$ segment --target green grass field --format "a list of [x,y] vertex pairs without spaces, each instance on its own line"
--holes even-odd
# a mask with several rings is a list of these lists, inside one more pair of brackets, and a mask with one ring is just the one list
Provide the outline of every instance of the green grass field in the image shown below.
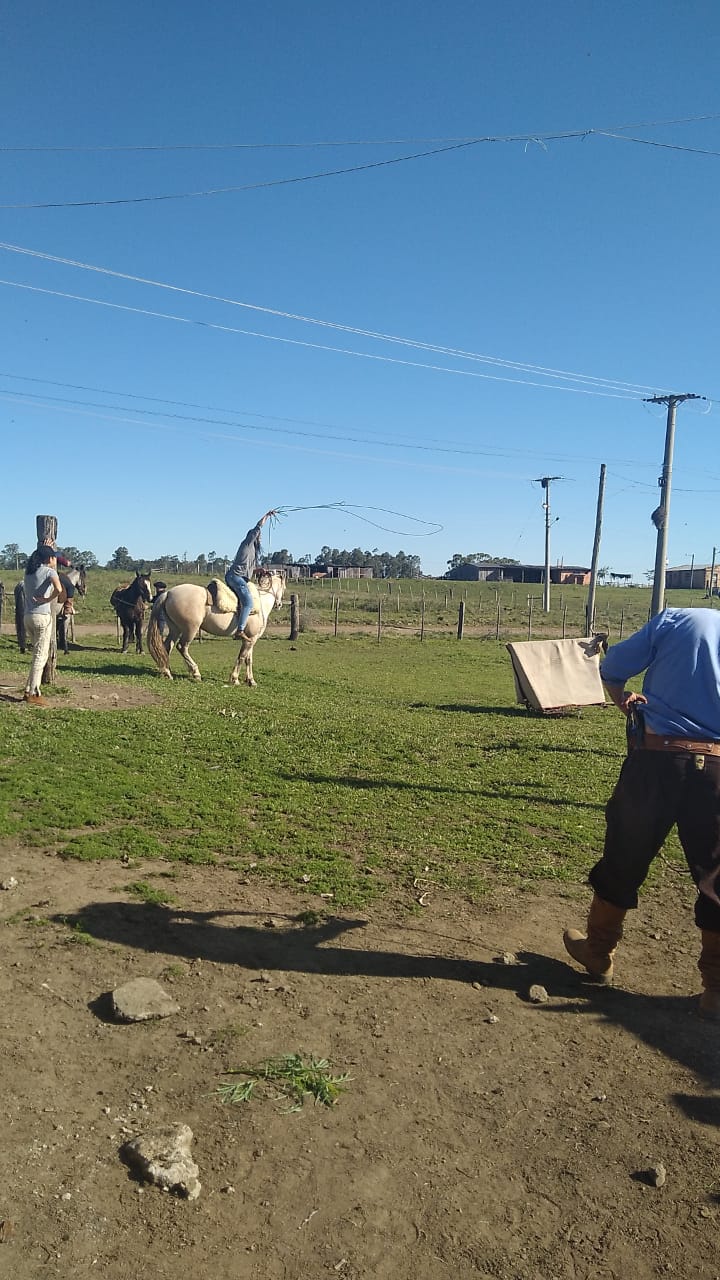
[[[194,685],[174,656],[175,683],[161,680],[149,656],[120,656],[107,636],[82,635],[81,645],[59,661],[57,686],[45,711],[0,702],[0,836],[52,849],[69,858],[157,858],[229,865],[244,874],[330,896],[335,905],[362,904],[383,893],[411,901],[436,884],[476,898],[499,876],[522,885],[541,878],[581,882],[602,845],[604,807],[624,752],[623,720],[612,708],[592,708],[560,718],[541,718],[516,707],[509,659],[503,643],[477,636],[457,642],[450,627],[444,636],[386,633],[380,645],[375,636],[304,632],[291,647],[286,612],[256,648],[256,690],[226,686],[236,651],[233,642],[216,640],[194,648],[205,681]],[[74,673],[102,688],[146,687],[159,702],[133,710],[82,710],[63,705],[62,691]],[[6,625],[0,640],[0,665],[19,689],[28,667]],[[628,631],[647,615],[647,592],[608,590],[607,595],[637,601]],[[468,613],[479,602],[468,590]],[[84,611],[99,594],[92,586]]]

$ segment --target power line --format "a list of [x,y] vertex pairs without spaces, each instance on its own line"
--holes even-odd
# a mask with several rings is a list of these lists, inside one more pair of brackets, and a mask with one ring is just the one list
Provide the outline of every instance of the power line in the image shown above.
[[[204,198],[321,180],[395,165],[427,158],[484,144],[537,143],[544,147],[548,142],[603,137],[678,150],[694,151],[698,154],[716,155],[720,153],[630,137],[618,130],[637,126],[616,126],[617,131],[595,128],[549,133],[477,137],[451,142],[422,151],[372,162],[313,173],[252,183],[188,191],[113,198],[65,201],[24,202],[0,204],[0,209],[16,210],[103,207]],[[159,147],[135,148],[120,148],[120,150],[163,150]],[[695,119],[715,119],[719,117],[709,116]],[[230,147],[239,146],[243,144],[225,144]],[[188,145],[176,149],[193,149]],[[72,150],[75,148],[58,148],[58,150]],[[222,149],[222,143],[214,149]]]
[[60,298],[82,302],[132,314],[137,314],[221,332],[258,338],[277,343],[350,356],[361,359],[477,379],[489,380],[542,389],[635,401],[638,397],[633,394],[599,390],[587,387],[557,385],[463,369],[365,352],[255,331],[132,306],[3,279],[0,279],[0,285]]
[[606,129],[586,128],[550,133],[537,132],[508,135],[466,135],[462,136],[361,139],[315,140],[307,142],[216,143],[132,144],[76,144],[54,145],[36,144],[18,145],[0,144],[0,153],[51,153],[158,152],[308,149],[375,146],[461,143],[478,142],[510,142],[560,139],[586,136],[590,133],[620,131],[633,128],[665,127],[720,120],[720,114],[707,114],[672,119],[632,122],[628,124],[610,126]]
[[710,150],[663,142],[656,140],[628,136],[624,134],[612,133],[608,131],[595,131],[608,138],[653,147],[711,157],[720,158],[720,151]]
[[212,301],[284,319],[331,329],[380,341],[388,342],[467,360],[471,360],[540,376],[579,382],[612,390],[638,392],[656,391],[655,387],[560,370],[483,354],[349,325],[344,323],[325,320],[209,293],[99,266],[0,241],[0,249],[26,256],[172,292],[208,301]]
[[0,209],[17,210],[65,208],[99,207],[200,198],[302,183],[390,166],[475,146],[482,140],[475,139],[469,141],[450,144],[425,151],[364,164],[292,177],[268,180],[256,183],[192,191],[97,200],[38,202],[7,204],[0,204]]
[[[134,409],[145,417],[170,419],[182,423],[224,426],[252,432],[262,432],[350,443],[370,444],[376,447],[403,449],[417,452],[444,453],[475,457],[506,458],[532,458],[540,455],[540,451],[484,448],[430,440],[425,443],[404,441],[400,439],[369,439],[364,436],[343,432],[341,428],[329,428],[337,434],[308,430],[299,430],[293,426],[281,427],[252,424],[201,415],[187,415],[164,410]],[[31,392],[0,390],[0,397],[12,403],[28,403],[30,407],[74,406],[83,409],[96,409],[105,411],[126,412],[128,407],[120,404],[108,404]],[[595,462],[594,458],[584,458],[572,455],[551,455],[558,460],[576,462]],[[234,410],[213,410],[230,417]],[[545,458],[548,453],[546,444],[541,452]],[[616,465],[629,465],[630,459],[624,463],[616,461]],[[180,404],[183,402],[163,401],[167,404]],[[631,465],[651,465],[638,462]],[[127,394],[104,392],[102,394]],[[144,399],[153,399],[149,397],[138,397]]]

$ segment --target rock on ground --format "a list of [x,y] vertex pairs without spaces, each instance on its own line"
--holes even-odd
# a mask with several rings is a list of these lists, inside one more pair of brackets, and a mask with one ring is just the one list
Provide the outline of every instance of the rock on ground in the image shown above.
[[185,1123],[162,1127],[145,1134],[139,1135],[124,1144],[121,1153],[126,1162],[140,1173],[142,1177],[164,1189],[182,1195],[192,1201],[200,1195],[201,1185],[198,1179],[199,1168],[192,1159],[190,1152],[193,1136],[192,1130]]
[[180,1007],[164,990],[156,980],[147,978],[136,978],[115,989],[112,994],[113,1013],[120,1021],[135,1022],[167,1017],[179,1012]]

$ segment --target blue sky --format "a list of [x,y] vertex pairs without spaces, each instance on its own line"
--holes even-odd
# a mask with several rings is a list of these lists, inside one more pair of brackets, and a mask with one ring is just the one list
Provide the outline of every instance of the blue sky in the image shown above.
[[[60,542],[93,550],[103,562],[122,543],[135,555],[232,553],[247,528],[269,506],[296,507],[271,533],[268,547],[315,555],[323,544],[417,553],[426,572],[441,573],[452,554],[480,551],[540,563],[545,549],[539,475],[563,476],[552,489],[552,559],[589,565],[600,463],[608,469],[601,563],[640,576],[655,562],[654,510],[663,451],[665,409],[643,403],[643,394],[693,391],[710,399],[679,409],[669,547],[669,563],[711,560],[720,490],[717,259],[720,158],[673,147],[720,152],[720,119],[681,124],[652,123],[719,114],[720,10],[712,3],[475,3],[243,4],[57,5],[31,2],[8,5],[0,93],[3,134],[0,241],[45,257],[0,249],[0,394],[4,473],[0,541],[32,546],[36,512],[57,513]],[[309,181],[256,186],[449,146],[450,140],[597,130],[573,139],[481,143],[402,163]],[[530,366],[588,376],[578,383],[287,318],[297,316]],[[100,203],[240,186],[256,189],[196,198]],[[58,257],[190,291],[181,293],[60,263]],[[626,124],[625,135],[670,144],[662,148],[600,135]],[[197,294],[244,302],[282,315],[235,306]],[[87,202],[87,207],[9,208]]]

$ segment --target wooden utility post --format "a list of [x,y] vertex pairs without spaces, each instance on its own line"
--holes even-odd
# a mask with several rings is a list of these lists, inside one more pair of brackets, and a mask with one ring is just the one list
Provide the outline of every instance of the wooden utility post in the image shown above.
[[464,630],[465,606],[465,601],[463,598],[459,604],[457,631],[457,639],[462,641]]
[[595,620],[595,607],[597,572],[600,548],[606,471],[606,464],[601,464],[598,493],[594,539],[592,555],[590,583],[586,611],[586,635],[590,636],[593,631]]
[[294,641],[298,639],[299,633],[299,595],[293,592],[290,599],[290,618],[291,622],[290,629],[290,641]]
[[651,516],[657,530],[657,539],[651,608],[651,616],[656,616],[664,607],[665,581],[668,536],[672,470],[676,414],[677,405],[692,399],[701,399],[705,397],[689,393],[682,395],[668,395],[646,398],[646,402],[668,405],[664,456],[662,473],[658,482],[660,489],[660,503]]

